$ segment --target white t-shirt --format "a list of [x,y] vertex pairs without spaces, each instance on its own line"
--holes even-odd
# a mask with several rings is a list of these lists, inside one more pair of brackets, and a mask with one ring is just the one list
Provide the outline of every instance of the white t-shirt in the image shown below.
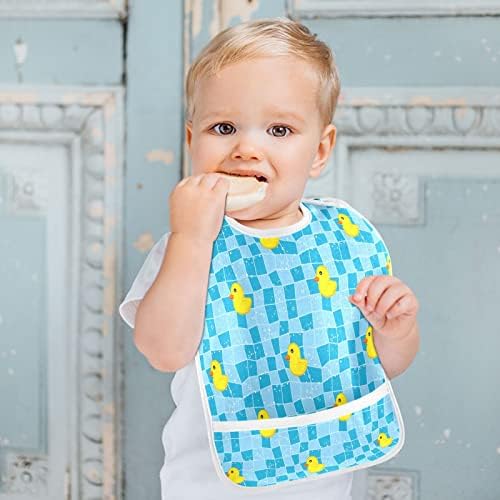
[[[312,481],[294,481],[277,489],[270,488],[268,493],[259,488],[259,493],[250,488],[235,490],[234,486],[225,483],[217,476],[211,456],[194,360],[188,364],[176,372],[171,385],[171,394],[176,407],[165,425],[162,435],[162,440],[165,452],[165,459],[160,475],[162,500],[196,499],[211,500],[255,499],[264,500],[303,500],[307,498],[314,500],[350,500],[353,474],[348,472],[334,477],[319,477]],[[130,327],[134,328],[136,311],[139,303],[155,279],[162,262],[169,234],[168,232],[152,248],[119,309],[121,315]],[[301,203],[301,208],[304,215],[302,220],[286,228],[279,228],[279,232],[302,228],[310,219],[310,211]],[[260,234],[264,237],[276,232],[276,228],[269,230],[251,228],[252,235]],[[227,222],[242,231],[245,227],[230,217],[224,216]],[[348,206],[344,201],[332,199],[321,200],[339,206]]]

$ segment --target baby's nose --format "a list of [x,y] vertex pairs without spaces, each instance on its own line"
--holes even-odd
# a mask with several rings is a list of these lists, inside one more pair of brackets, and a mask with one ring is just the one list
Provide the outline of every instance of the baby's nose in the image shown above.
[[232,153],[231,158],[235,160],[261,160],[263,156],[261,149],[254,143],[250,141],[246,140],[244,141],[240,141],[234,148]]

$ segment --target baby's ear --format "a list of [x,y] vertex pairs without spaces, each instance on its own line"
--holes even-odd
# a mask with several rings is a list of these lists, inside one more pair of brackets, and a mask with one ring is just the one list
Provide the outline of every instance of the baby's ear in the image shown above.
[[336,127],[332,124],[328,124],[325,128],[323,132],[319,143],[317,152],[315,157],[310,171],[309,176],[313,178],[318,177],[322,171],[325,167],[330,154],[333,149],[335,145],[336,139]]
[[188,121],[186,121],[185,124],[185,134],[186,142],[189,149],[191,145],[192,135],[192,122]]

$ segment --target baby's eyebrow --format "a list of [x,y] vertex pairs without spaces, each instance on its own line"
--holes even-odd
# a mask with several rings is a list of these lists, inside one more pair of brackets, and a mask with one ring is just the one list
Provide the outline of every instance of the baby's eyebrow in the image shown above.
[[[268,115],[274,119],[291,119],[304,124],[305,120],[300,114],[290,111],[286,111],[277,110],[273,111],[269,111]],[[216,111],[207,113],[200,118],[201,122],[209,121],[220,119],[227,119],[231,117],[232,113],[228,110],[229,111]]]
[[305,123],[305,121],[303,117],[299,114],[289,111],[278,111],[270,113],[273,117],[284,119],[290,119],[295,120],[303,124]]

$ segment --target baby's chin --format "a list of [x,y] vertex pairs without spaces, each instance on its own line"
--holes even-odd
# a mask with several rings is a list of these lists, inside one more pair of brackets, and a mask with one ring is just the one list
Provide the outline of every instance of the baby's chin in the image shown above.
[[226,209],[225,214],[232,218],[243,220],[253,220],[263,213],[267,212],[266,207],[267,204],[263,201],[260,201],[250,206],[243,208],[231,210]]

